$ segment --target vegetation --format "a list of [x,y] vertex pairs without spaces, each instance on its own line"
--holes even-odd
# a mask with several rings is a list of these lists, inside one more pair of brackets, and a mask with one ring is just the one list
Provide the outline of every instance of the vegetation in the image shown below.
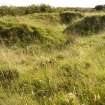
[[66,11],[60,14],[61,20],[62,23],[67,24],[74,23],[72,22],[78,19],[78,18],[82,18],[82,14],[77,12],[72,12]]
[[[104,29],[105,25],[105,13],[102,11],[99,12],[94,9],[70,8],[55,8],[43,5],[39,6],[29,6],[35,9],[31,9],[24,14],[24,9],[30,7],[1,7],[0,27],[0,105],[104,105],[105,103],[105,61],[104,63],[105,57],[105,33]],[[11,9],[12,15],[9,11],[7,14],[7,8]],[[14,13],[13,9],[16,9],[15,13]],[[39,8],[42,10],[39,12]],[[6,11],[6,13],[3,12]]]
[[103,8],[103,5],[98,5],[94,8],[97,10],[103,10],[104,6]]
[[105,10],[105,5],[99,5],[95,6],[95,9],[98,11]]
[[14,15],[12,16],[19,15],[23,15],[35,13],[46,12],[52,12],[54,9],[48,5],[42,4],[43,5],[35,6],[37,5],[33,5],[26,7],[21,7],[9,6],[11,7],[7,6],[1,6],[0,9],[0,14],[1,16],[8,15]]
[[85,17],[79,21],[74,24],[71,25],[67,27],[67,30],[66,28],[65,32],[73,34],[86,35],[84,36],[91,34],[89,35],[94,34],[98,34],[100,32],[104,31],[105,27],[104,29],[105,25],[105,15],[101,16],[96,16],[98,15],[94,16],[96,15],[93,16]]

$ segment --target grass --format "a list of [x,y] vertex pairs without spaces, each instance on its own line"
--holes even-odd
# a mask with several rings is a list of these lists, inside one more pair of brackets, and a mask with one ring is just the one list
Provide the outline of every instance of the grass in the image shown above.
[[[0,26],[3,27],[1,30],[9,30],[2,34],[3,38],[1,38],[2,43],[0,45],[0,104],[3,105],[61,105],[105,105],[105,76],[104,78],[105,72],[105,64],[104,60],[105,56],[105,36],[103,31],[99,36],[94,33],[83,37],[78,35],[77,36],[70,34],[66,34],[62,32],[69,26],[61,23],[60,18],[58,13],[45,13],[41,14],[36,13],[38,14],[34,14],[22,16],[8,16],[0,17],[0,23],[2,23]],[[17,40],[18,38],[10,40],[10,34],[7,34],[9,32],[14,32],[15,29],[15,34],[13,33],[13,37],[17,37],[21,36],[23,39],[32,40],[29,44],[21,39]],[[31,36],[31,35],[35,30],[39,34],[35,34],[39,40],[37,41],[32,37],[30,38],[26,36]],[[5,43],[5,36],[11,44]],[[22,34],[17,32],[22,30]],[[86,18],[86,14],[85,12],[84,18]],[[26,28],[22,27],[25,25]],[[89,16],[91,17],[91,12]],[[7,38],[6,34],[9,36]],[[95,11],[92,15],[95,14]]]

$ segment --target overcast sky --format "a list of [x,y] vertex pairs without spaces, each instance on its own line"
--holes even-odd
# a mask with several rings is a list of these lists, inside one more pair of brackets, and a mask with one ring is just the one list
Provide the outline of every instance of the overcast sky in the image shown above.
[[77,7],[94,7],[96,5],[101,4],[105,4],[105,0],[0,0],[0,5],[13,5],[20,6],[24,5],[39,4],[48,4],[52,6],[62,6],[65,7],[63,6]]

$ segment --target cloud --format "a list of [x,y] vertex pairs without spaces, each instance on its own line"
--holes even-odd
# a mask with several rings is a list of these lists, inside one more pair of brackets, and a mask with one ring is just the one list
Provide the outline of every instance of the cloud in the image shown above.
[[62,7],[66,6],[68,6],[72,7],[70,6],[75,7],[92,7],[99,4],[105,4],[105,0],[0,0],[0,5],[15,5],[19,6],[24,5],[39,4],[48,4],[54,6],[64,6]]

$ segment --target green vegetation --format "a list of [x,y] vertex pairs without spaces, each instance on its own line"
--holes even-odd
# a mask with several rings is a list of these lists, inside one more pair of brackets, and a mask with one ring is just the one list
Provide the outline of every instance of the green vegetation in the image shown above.
[[75,34],[79,35],[77,34],[82,35],[86,35],[84,36],[91,34],[89,35],[94,34],[98,34],[99,32],[103,32],[105,28],[104,29],[105,25],[105,15],[101,16],[96,16],[98,15],[94,16],[96,15],[92,16],[87,16],[82,19],[79,21],[67,27],[68,28],[64,31],[67,33]]
[[8,15],[14,15],[12,16],[19,15],[23,15],[35,13],[46,12],[51,12],[55,9],[53,8],[48,5],[42,4],[43,5],[35,6],[37,5],[33,5],[26,7],[21,7],[9,6],[11,7],[7,6],[1,6],[0,9],[0,14],[1,16]]
[[[20,12],[17,12],[14,16],[9,13],[1,14],[0,21],[0,105],[104,105],[105,103],[105,60],[104,62],[105,56],[105,33],[104,29],[105,25],[105,13],[102,11],[98,12],[93,9],[71,8],[54,8],[47,6],[53,11],[49,13],[49,10],[44,4],[40,12],[32,11],[35,9],[29,10],[25,15],[24,13],[20,15]],[[20,7],[12,7],[21,11]],[[28,6],[23,8],[29,8]],[[39,10],[39,6],[37,6]]]
[[62,23],[69,24],[73,23],[73,22],[79,18],[82,18],[82,14],[77,12],[71,12],[67,11],[60,14],[60,15]]
[[96,8],[95,9],[98,11],[100,11],[105,10],[105,5],[98,5],[94,7]]

